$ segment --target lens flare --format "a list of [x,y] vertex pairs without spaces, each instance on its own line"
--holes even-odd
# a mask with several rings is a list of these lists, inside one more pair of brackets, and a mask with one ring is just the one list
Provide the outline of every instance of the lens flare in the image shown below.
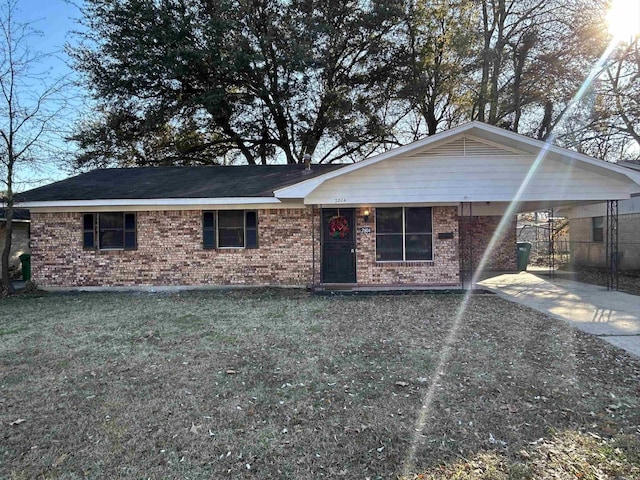
[[607,17],[608,29],[610,34],[615,38],[621,40],[627,40],[640,34],[640,0],[613,0]]
[[[460,304],[451,328],[443,345],[437,365],[431,376],[429,387],[422,398],[422,403],[414,425],[412,441],[406,453],[402,468],[402,478],[409,478],[415,473],[417,451],[428,431],[433,402],[454,350],[464,320],[464,316],[471,298],[472,290],[476,284],[493,251],[511,223],[511,219],[518,211],[518,207],[528,186],[538,170],[544,162],[555,139],[556,135],[551,135],[542,147],[502,218],[481,258],[470,283],[470,287]],[[618,42],[612,41],[606,50],[592,68],[579,90],[575,94],[565,112],[565,116],[572,111],[584,96],[592,82],[602,73],[607,61],[615,49]],[[633,1],[640,4],[640,0]]]

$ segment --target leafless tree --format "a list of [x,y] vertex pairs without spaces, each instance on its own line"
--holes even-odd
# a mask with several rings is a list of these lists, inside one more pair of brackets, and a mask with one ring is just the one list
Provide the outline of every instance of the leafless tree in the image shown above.
[[32,24],[18,21],[17,16],[18,0],[5,0],[0,6],[0,189],[5,190],[1,201],[6,211],[5,243],[1,258],[2,272],[1,284],[10,294],[15,291],[9,276],[9,260],[12,243],[13,221],[16,188],[19,176],[26,168],[33,173],[49,161],[56,146],[56,137],[59,132],[59,121],[67,103],[65,96],[69,83],[66,77],[52,78],[51,73],[43,67],[44,63],[52,54],[41,53],[31,48],[31,43],[39,34]]

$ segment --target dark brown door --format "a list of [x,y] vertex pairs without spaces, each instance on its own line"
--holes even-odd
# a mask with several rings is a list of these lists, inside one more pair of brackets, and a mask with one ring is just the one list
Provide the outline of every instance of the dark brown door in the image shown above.
[[355,225],[355,209],[322,209],[322,283],[356,283]]

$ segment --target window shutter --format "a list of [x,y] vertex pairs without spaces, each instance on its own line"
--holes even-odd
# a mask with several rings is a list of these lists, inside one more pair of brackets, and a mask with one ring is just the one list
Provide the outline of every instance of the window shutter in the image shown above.
[[95,249],[95,214],[90,213],[83,215],[83,248],[88,249]]
[[216,239],[215,216],[215,212],[211,211],[204,211],[203,214],[203,249],[216,249]]
[[132,250],[137,248],[136,217],[136,213],[124,213],[124,248],[127,249]]
[[246,245],[246,249],[254,249],[258,248],[258,222],[257,211],[245,211]]

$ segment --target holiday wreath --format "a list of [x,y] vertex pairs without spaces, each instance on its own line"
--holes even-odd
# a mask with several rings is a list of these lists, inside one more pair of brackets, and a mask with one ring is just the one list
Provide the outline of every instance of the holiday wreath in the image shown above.
[[330,218],[328,223],[330,236],[336,238],[344,238],[349,234],[350,230],[347,218],[340,215],[335,216]]

